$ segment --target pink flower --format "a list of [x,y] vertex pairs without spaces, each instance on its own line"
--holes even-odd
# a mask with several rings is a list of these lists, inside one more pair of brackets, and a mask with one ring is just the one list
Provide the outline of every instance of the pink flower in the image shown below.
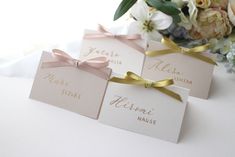
[[211,0],[211,6],[210,7],[216,8],[220,8],[224,10],[227,10],[228,2],[228,0]]
[[209,9],[201,10],[199,11],[197,19],[197,25],[194,25],[192,29],[190,30],[190,34],[193,39],[206,39],[217,38],[221,38],[225,36],[230,35],[232,31],[232,27],[229,20],[227,12],[219,8],[207,8]]

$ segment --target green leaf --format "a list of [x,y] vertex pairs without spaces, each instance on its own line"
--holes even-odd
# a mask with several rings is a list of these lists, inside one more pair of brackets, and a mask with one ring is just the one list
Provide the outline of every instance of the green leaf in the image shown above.
[[128,11],[137,1],[138,0],[123,0],[118,7],[115,13],[114,17],[114,21],[118,19]]
[[181,19],[179,15],[172,15],[173,21],[175,23],[180,23],[181,21]]
[[172,15],[178,15],[180,12],[177,7],[176,4],[168,1],[156,0],[146,0],[147,3],[151,6],[165,13],[165,14]]

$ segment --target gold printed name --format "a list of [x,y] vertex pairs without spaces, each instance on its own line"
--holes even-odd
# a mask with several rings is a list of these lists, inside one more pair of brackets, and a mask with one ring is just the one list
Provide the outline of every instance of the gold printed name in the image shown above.
[[130,100],[126,97],[124,97],[116,95],[112,100],[111,99],[110,105],[115,107],[117,109],[123,109],[127,111],[130,111],[142,114],[140,115],[135,119],[139,122],[140,122],[152,125],[156,125],[156,120],[151,118],[147,118],[149,117],[153,115],[154,115],[154,109],[148,109],[141,107],[137,107],[139,106],[129,101]]
[[80,99],[81,95],[78,93],[70,90],[64,89],[63,89],[61,93],[62,96],[65,96],[70,97],[76,99]]
[[68,82],[63,79],[56,77],[55,74],[51,73],[47,73],[49,74],[45,74],[47,75],[42,78],[45,80],[46,80],[50,83],[56,85],[63,86],[67,86],[70,84]]
[[121,65],[122,63],[123,62],[119,59],[120,57],[120,56],[117,52],[113,51],[109,51],[109,52],[103,49],[99,49],[94,47],[89,47],[88,52],[84,55],[85,57],[92,54],[96,54],[103,55],[109,58],[109,62],[115,64]]
[[157,59],[156,62],[155,62],[146,68],[150,69],[148,70],[153,70],[158,71],[156,70],[160,71],[165,72],[176,75],[182,75],[182,73],[180,72],[174,67],[170,64],[169,63],[165,63],[165,62],[159,59]]
[[176,67],[175,68],[172,64],[168,63],[165,63],[165,61],[158,59],[155,60],[157,61],[153,63],[148,66],[147,67],[148,70],[160,71],[163,72],[173,75],[173,80],[178,82],[182,82],[187,84],[192,85],[192,80],[185,78],[182,76],[183,74],[182,72],[178,71]]
[[[81,98],[81,94],[80,94],[76,91],[70,90],[69,87],[69,82],[64,79],[59,77],[52,73],[50,73],[46,74],[46,75],[42,77],[42,79],[47,81],[50,85],[56,86],[60,88],[59,91],[60,89],[61,96],[67,97],[75,99],[79,99]],[[56,89],[58,89],[57,87]]]
[[132,111],[141,113],[145,115],[153,115],[153,113],[154,109],[147,109],[140,107],[139,107],[135,104],[130,102],[127,97],[124,97],[116,95],[112,101],[111,99],[110,105],[112,105],[116,107],[116,108],[120,108]]

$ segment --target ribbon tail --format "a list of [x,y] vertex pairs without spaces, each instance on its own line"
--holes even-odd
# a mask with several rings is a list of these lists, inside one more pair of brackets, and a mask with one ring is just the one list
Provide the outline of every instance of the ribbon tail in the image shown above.
[[179,46],[174,42],[168,38],[164,37],[163,38],[161,42],[170,48],[176,50],[174,49],[179,49]]
[[210,48],[210,45],[209,44],[205,44],[207,45],[198,46],[190,49],[190,53],[200,53],[206,51]]
[[126,78],[128,77],[124,78],[112,77],[109,81],[117,83],[125,84],[134,85],[144,85],[145,83],[145,81],[143,80],[136,80],[130,77]]
[[200,54],[188,53],[184,53],[187,55],[198,59],[202,61],[206,62],[210,64],[216,65],[217,67],[217,63],[213,60],[210,58]]
[[119,35],[120,38],[123,38],[129,40],[136,40],[141,39],[141,35],[139,34],[132,34],[130,35]]
[[153,83],[153,87],[155,88],[156,86],[156,88],[160,87],[164,87],[169,86],[174,84],[174,83],[173,79],[164,79],[166,80],[161,80]]
[[109,37],[103,34],[98,33],[96,34],[85,34],[83,38],[85,39],[89,39],[100,38],[105,38]]
[[150,57],[161,56],[162,55],[171,54],[176,52],[179,50],[169,49],[165,49],[163,50],[150,51],[146,51],[145,54]]
[[167,95],[173,98],[179,100],[177,101],[183,102],[181,96],[178,94],[166,88],[161,87],[161,88],[154,87],[154,88]]
[[72,65],[66,62],[58,62],[54,61],[56,62],[43,62],[41,66],[41,68],[51,68],[62,67],[66,67],[71,66],[72,68]]
[[112,77],[109,81],[117,83],[128,84],[130,84],[130,82],[125,79],[116,77]]
[[135,39],[133,39],[130,41],[129,39],[118,37],[116,37],[117,40],[131,47],[132,48],[141,52],[144,53],[145,50],[143,50],[145,49],[133,41]]
[[99,24],[98,25],[98,29],[99,31],[104,33],[108,32],[104,27],[103,25]]

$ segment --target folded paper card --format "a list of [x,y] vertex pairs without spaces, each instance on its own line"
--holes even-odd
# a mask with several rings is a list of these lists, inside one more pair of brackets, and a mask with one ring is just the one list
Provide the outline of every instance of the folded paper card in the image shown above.
[[181,128],[182,123],[187,102],[189,91],[188,89],[183,88],[175,86],[168,86],[174,83],[172,79],[168,79],[160,81],[154,82],[144,79],[133,73],[128,72],[125,78],[121,78],[113,77],[109,82],[99,117],[99,121],[106,124],[138,133],[141,133],[150,136],[173,142],[177,142]]
[[66,54],[65,52],[58,50],[53,50],[53,53],[43,52],[36,76],[33,85],[30,96],[30,98],[34,99],[63,108],[70,111],[78,113],[82,115],[97,119],[100,109],[104,94],[106,89],[107,83],[111,73],[111,69],[107,68],[108,62],[105,57],[93,58],[81,61],[74,59]]
[[107,56],[110,61],[109,67],[113,70],[113,72],[120,74],[122,74],[129,70],[134,72],[138,74],[141,74],[144,58],[144,50],[140,45],[141,40],[142,42],[140,35],[134,34],[136,35],[114,35],[112,34],[106,30],[101,26],[99,26],[99,30],[97,31],[86,30],[84,36],[84,37],[81,48],[80,54],[80,58],[83,58],[89,56],[97,56],[103,55]]
[[212,79],[214,66],[216,64],[210,57],[212,56],[207,52],[203,52],[208,49],[208,45],[201,46],[190,49],[184,48],[178,46],[169,39],[164,38],[162,43],[158,42],[150,41],[148,51],[146,52],[146,56],[142,73],[142,76],[148,78],[155,80],[163,79],[164,78],[169,77],[173,78],[176,85],[190,89],[190,95],[201,98],[207,99],[209,92]]

